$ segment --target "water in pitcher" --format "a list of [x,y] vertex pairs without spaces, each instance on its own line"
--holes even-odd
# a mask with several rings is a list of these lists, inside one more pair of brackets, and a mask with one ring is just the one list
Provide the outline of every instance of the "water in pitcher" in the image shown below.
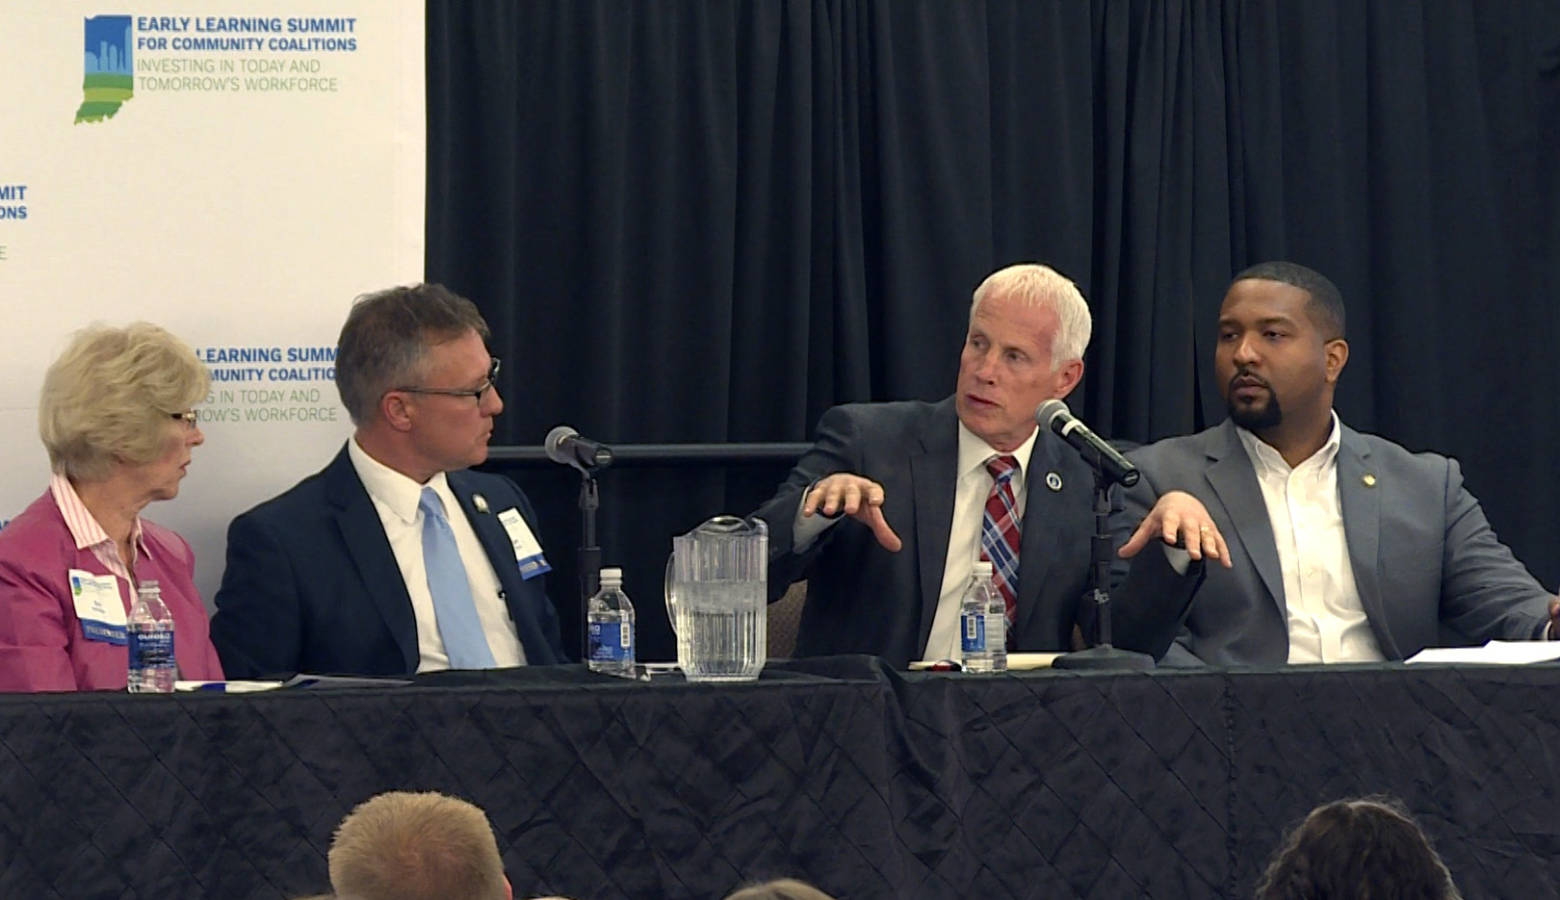
[[689,681],[742,681],[754,679],[763,667],[767,649],[767,613],[764,583],[751,581],[709,581],[680,584],[677,591],[676,631],[678,638],[678,658]]

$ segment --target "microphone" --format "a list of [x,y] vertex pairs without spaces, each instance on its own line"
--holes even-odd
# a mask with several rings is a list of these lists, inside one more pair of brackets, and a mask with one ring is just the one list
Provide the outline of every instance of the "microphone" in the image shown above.
[[1087,427],[1083,422],[1071,414],[1066,404],[1061,399],[1049,399],[1036,409],[1035,418],[1038,424],[1053,431],[1075,449],[1110,482],[1118,483],[1129,487],[1137,483],[1140,477],[1139,469],[1117,450]]
[[564,424],[552,429],[545,438],[544,446],[547,457],[554,462],[574,467],[583,472],[609,466],[613,460],[613,453],[609,447],[581,437],[575,429]]

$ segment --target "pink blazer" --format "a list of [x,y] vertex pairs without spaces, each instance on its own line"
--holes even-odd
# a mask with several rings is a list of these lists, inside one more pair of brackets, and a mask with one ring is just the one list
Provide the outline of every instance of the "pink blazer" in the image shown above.
[[[0,692],[124,690],[127,682],[127,647],[84,637],[66,577],[69,569],[81,569],[101,576],[109,573],[89,549],[78,550],[52,494],[47,491],[0,531]],[[177,533],[142,519],[142,538],[147,552],[139,554],[134,571],[138,579],[155,579],[175,623],[175,658],[182,679],[221,680],[224,674],[210,638],[205,607],[193,583],[193,551]],[[132,597],[130,584],[118,578],[121,598],[128,613]]]

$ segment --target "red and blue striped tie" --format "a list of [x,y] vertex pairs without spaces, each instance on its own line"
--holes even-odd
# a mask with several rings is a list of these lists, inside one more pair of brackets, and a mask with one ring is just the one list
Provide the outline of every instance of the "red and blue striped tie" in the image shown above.
[[994,580],[1004,599],[1007,642],[1012,647],[1013,641],[1021,534],[1019,517],[1011,477],[1020,469],[1016,457],[1009,455],[992,456],[986,463],[986,468],[994,483],[985,505],[981,533],[981,559],[992,561]]

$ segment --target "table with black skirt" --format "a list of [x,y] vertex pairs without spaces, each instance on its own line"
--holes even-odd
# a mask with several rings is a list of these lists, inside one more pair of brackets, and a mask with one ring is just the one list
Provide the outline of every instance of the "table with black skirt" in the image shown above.
[[328,890],[326,855],[334,828],[354,805],[384,790],[436,790],[469,799],[487,811],[517,897],[556,893],[575,898],[716,898],[752,880],[796,876],[846,898],[1247,898],[1282,832],[1322,801],[1375,792],[1399,796],[1421,820],[1467,897],[1560,897],[1560,667],[1349,666],[1108,674],[1044,671],[988,676],[894,672],[870,656],[772,662],[756,683],[693,685],[674,678],[630,683],[573,666],[420,676],[412,686],[165,695],[0,695],[0,897],[294,897]]

